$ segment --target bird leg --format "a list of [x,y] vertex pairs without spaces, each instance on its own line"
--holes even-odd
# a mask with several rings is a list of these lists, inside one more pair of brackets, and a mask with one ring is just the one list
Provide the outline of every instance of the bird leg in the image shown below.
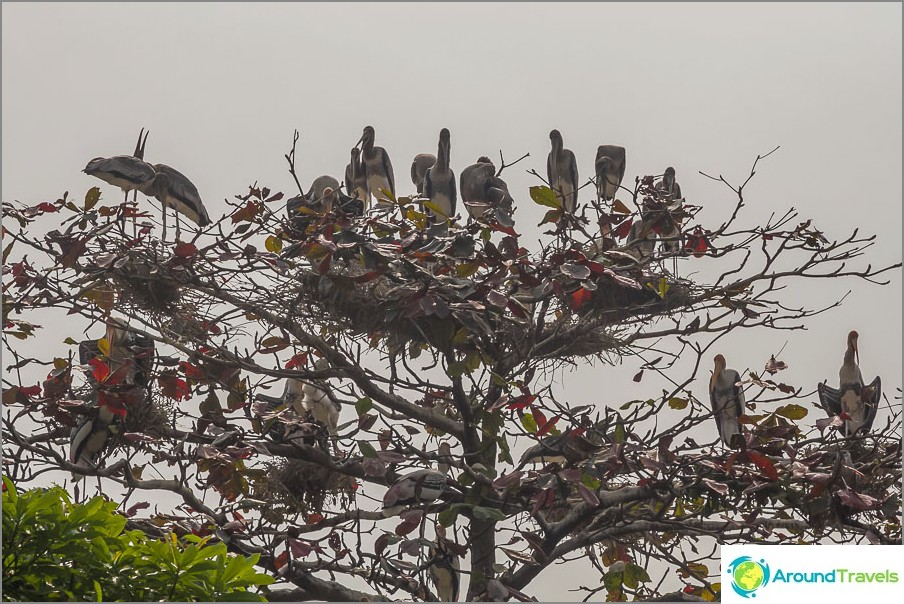
[[180,224],[179,213],[174,208],[174,214],[176,225],[176,242],[180,241]]
[[163,226],[163,232],[162,236],[161,241],[166,241],[166,232],[167,216],[166,205],[161,202],[162,204],[163,223],[162,228]]

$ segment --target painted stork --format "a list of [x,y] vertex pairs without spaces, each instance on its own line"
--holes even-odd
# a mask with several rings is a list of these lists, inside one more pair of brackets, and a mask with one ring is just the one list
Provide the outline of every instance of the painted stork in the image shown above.
[[314,180],[309,190],[305,195],[308,202],[312,204],[315,203],[320,202],[325,195],[325,190],[328,188],[334,191],[338,191],[340,185],[337,179],[328,175],[321,175]]
[[428,169],[436,163],[436,156],[429,154],[417,154],[413,160],[411,167],[411,176],[412,182],[416,187],[418,195],[423,194],[423,188],[424,178]]
[[477,219],[483,216],[489,209],[500,207],[510,214],[514,204],[506,183],[496,175],[496,170],[492,161],[485,156],[481,156],[476,163],[465,168],[460,175],[460,190],[462,201],[472,219]]
[[626,163],[626,152],[624,147],[612,145],[600,145],[598,149],[595,162],[595,171],[598,196],[603,200],[608,201],[614,200],[625,173]]
[[128,195],[129,191],[135,191],[135,201],[137,201],[137,191],[152,182],[156,175],[154,167],[143,160],[147,136],[149,133],[142,128],[133,155],[123,155],[106,158],[100,157],[92,159],[82,171],[88,175],[93,176],[122,189],[125,195],[124,201],[128,201]]
[[[304,417],[309,413],[311,417],[325,426],[332,437],[336,435],[341,406],[330,398],[327,384],[291,378],[286,381],[282,401],[291,406],[299,417]],[[314,364],[315,370],[322,371],[328,369],[329,365],[326,359],[320,358]]]
[[568,149],[564,149],[562,135],[555,129],[550,132],[551,148],[547,163],[547,174],[550,185],[562,202],[564,208],[573,215],[577,206],[578,184],[579,180],[577,164],[574,153]]
[[156,198],[162,205],[163,221],[163,235],[165,239],[167,208],[172,208],[176,214],[176,236],[178,241],[180,229],[180,223],[178,214],[182,214],[202,228],[211,223],[208,213],[194,184],[183,174],[177,170],[165,164],[154,164],[153,168],[157,175],[151,182],[143,184],[139,189],[145,195]]
[[437,157],[436,163],[427,170],[424,180],[423,196],[430,200],[439,209],[438,213],[428,208],[429,214],[433,216],[435,221],[448,225],[448,221],[455,215],[457,199],[456,183],[454,172],[449,168],[450,158],[450,131],[444,127],[440,132]]
[[542,438],[537,444],[529,448],[522,456],[519,463],[519,469],[528,463],[539,463],[575,464],[585,461],[594,457],[603,450],[605,445],[599,438],[595,438],[581,430],[571,430],[558,435]]
[[375,132],[373,126],[365,126],[361,139],[357,143],[361,145],[363,162],[367,183],[368,191],[377,201],[377,206],[390,207],[391,203],[387,202],[385,196],[381,191],[385,189],[395,198],[395,183],[392,165],[387,152],[382,147],[374,146]]
[[442,441],[438,447],[438,460],[437,469],[444,474],[448,475],[451,469],[450,464],[452,460],[451,453],[451,447],[447,441]]
[[402,508],[409,505],[427,504],[437,500],[447,490],[447,478],[445,474],[436,470],[428,469],[421,469],[409,473],[401,477],[393,483],[384,495],[383,502],[384,515],[389,516],[394,514]]
[[349,196],[358,199],[364,204],[368,204],[368,198],[367,179],[361,157],[361,150],[356,146],[351,149],[350,156],[350,161],[346,168],[345,175],[345,181],[346,191]]
[[875,418],[881,398],[881,381],[879,375],[868,385],[864,384],[859,364],[858,332],[852,330],[848,335],[844,360],[839,372],[839,389],[837,390],[825,384],[819,384],[818,389],[821,405],[831,415],[839,415],[842,411],[851,416],[851,420],[846,420],[844,426],[844,435],[849,436],[870,431]]
[[629,231],[624,248],[624,251],[637,259],[638,264],[645,265],[654,255],[656,235],[649,220],[646,220],[642,214],[640,219],[634,221]]
[[444,529],[438,524],[436,530],[437,541],[435,545],[431,545],[429,549],[430,560],[428,568],[431,578],[436,588],[436,594],[440,602],[458,602],[460,590],[460,566],[459,557],[449,549]]
[[675,169],[671,166],[666,168],[665,172],[661,180],[655,184],[655,188],[659,194],[661,200],[665,202],[669,213],[668,220],[670,228],[662,231],[660,235],[663,251],[670,254],[674,254],[682,250],[681,233],[682,218],[674,218],[674,213],[680,213],[684,202],[680,186],[675,179]]
[[726,361],[723,355],[719,354],[714,357],[714,370],[709,385],[710,399],[719,434],[726,447],[731,445],[732,436],[740,433],[739,417],[744,413],[745,405],[745,398],[743,389],[739,384],[741,378],[737,371],[730,369],[726,369]]

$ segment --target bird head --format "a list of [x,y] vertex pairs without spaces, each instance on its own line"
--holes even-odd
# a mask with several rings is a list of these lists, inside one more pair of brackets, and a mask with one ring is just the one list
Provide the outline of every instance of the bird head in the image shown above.
[[[144,158],[145,149],[147,137],[149,135],[149,131],[145,132],[144,128],[142,128],[139,134],[138,140],[136,146],[133,156],[139,159],[143,160]],[[144,139],[142,141],[142,135],[144,135]]]
[[725,357],[721,354],[717,354],[714,358],[714,369],[710,385],[710,390],[712,390],[715,386],[716,381],[718,380],[719,376],[726,366],[726,361]]
[[550,131],[549,137],[554,147],[561,147],[563,143],[563,139],[561,134],[556,128]]
[[440,153],[444,153],[447,158],[448,158],[450,150],[450,131],[446,128],[444,128],[440,131],[439,142]]
[[331,212],[333,207],[333,197],[334,191],[331,187],[327,187],[323,190],[322,201],[322,208],[325,213]]
[[366,126],[363,131],[362,136],[356,144],[356,147],[360,145],[364,149],[370,148],[373,146],[375,138],[375,129],[371,126]]
[[848,349],[854,353],[856,362],[859,366],[859,354],[858,341],[859,335],[857,331],[851,331],[848,335]]
[[665,171],[663,178],[663,182],[667,188],[671,189],[673,187],[675,180],[675,171],[673,167],[668,167]]

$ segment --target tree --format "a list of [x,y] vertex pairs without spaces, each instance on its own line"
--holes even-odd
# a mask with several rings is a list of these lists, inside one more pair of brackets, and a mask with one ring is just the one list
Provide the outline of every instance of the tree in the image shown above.
[[[814,400],[815,389],[775,381],[785,362],[774,358],[742,381],[747,395],[742,437],[720,446],[708,402],[695,398],[688,388],[721,339],[737,330],[794,330],[843,302],[793,304],[783,297],[785,285],[814,280],[856,279],[879,285],[877,277],[897,267],[851,267],[873,242],[857,232],[835,240],[791,209],[763,224],[743,225],[744,191],[761,157],[740,187],[719,178],[737,200],[723,225],[698,224],[695,206],[669,198],[650,175],[625,191],[633,204],[592,202],[572,216],[548,186],[531,187],[532,202],[546,207],[550,237],[540,250],[522,247],[513,216],[500,204],[476,220],[435,226],[415,200],[400,196],[391,212],[353,213],[255,186],[229,203],[231,211],[189,242],[162,242],[144,221],[136,237],[124,219],[149,215],[129,204],[103,204],[95,188],[79,204],[67,197],[26,208],[5,202],[3,212],[21,228],[6,231],[5,340],[15,371],[54,363],[44,385],[6,378],[3,400],[9,407],[3,426],[8,473],[25,485],[49,468],[98,476],[107,491],[170,492],[181,501],[173,513],[131,522],[152,533],[162,524],[192,523],[239,554],[260,554],[259,565],[278,579],[268,599],[434,599],[428,571],[440,551],[461,561],[468,600],[530,599],[531,583],[545,568],[567,558],[580,557],[599,571],[599,585],[585,588],[613,599],[713,599],[719,594],[715,544],[751,540],[814,542],[823,538],[900,543],[900,414],[867,434],[842,438],[843,416],[813,421],[801,400]],[[81,379],[72,354],[37,360],[16,352],[40,327],[31,318],[54,307],[97,323],[95,368],[105,362],[102,325],[125,320],[131,332],[156,342],[152,386],[139,402],[128,402],[99,468],[67,462],[65,443],[71,428],[101,395],[119,385]],[[612,365],[632,356],[644,360],[636,391],[591,407],[572,405],[553,375],[577,361]],[[381,490],[416,469],[447,468],[447,484],[434,500],[422,482],[412,485],[410,505],[380,505]],[[333,402],[343,409],[335,438],[313,409]],[[624,243],[636,222],[658,248],[648,253]],[[675,386],[668,392],[644,393],[643,372],[656,372]],[[694,281],[666,269],[674,257],[700,268]],[[281,380],[307,385],[279,398]],[[518,453],[526,441],[541,448],[523,459]],[[690,374],[678,375],[678,360],[692,362]],[[36,226],[52,221],[57,228],[42,236]],[[287,158],[294,176],[294,148]]]
[[18,492],[11,480],[3,478],[3,574],[4,600],[21,601],[81,600],[112,601],[194,601],[227,600],[262,601],[261,597],[245,589],[252,586],[270,584],[273,578],[255,571],[256,556],[248,558],[228,554],[224,543],[208,544],[209,539],[188,534],[179,539],[161,540],[150,538],[140,529],[125,530],[129,523],[127,515],[116,513],[117,504],[98,496],[83,504],[73,504],[67,492],[59,487]]

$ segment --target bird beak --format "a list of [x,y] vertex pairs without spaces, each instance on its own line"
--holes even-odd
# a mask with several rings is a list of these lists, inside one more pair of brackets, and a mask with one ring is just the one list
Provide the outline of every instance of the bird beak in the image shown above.
[[356,144],[355,147],[356,148],[360,147],[365,137],[363,134],[362,136]]
[[856,338],[853,343],[854,353],[857,365],[859,366],[860,364],[859,353],[859,349]]

